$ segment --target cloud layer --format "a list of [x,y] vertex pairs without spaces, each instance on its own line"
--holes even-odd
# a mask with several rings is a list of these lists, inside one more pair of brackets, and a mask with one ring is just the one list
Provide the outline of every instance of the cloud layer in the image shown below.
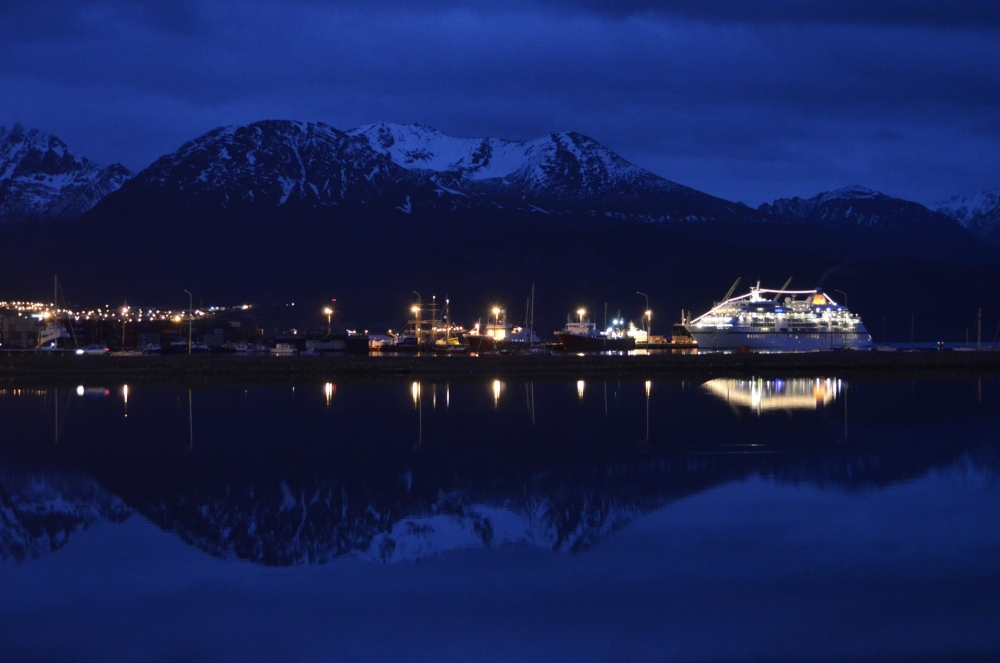
[[725,1],[688,2],[637,0],[612,5],[594,0],[491,3],[475,0],[455,3],[384,0],[369,2],[182,0],[151,2],[51,0],[0,5],[0,125],[18,121],[56,133],[78,151],[100,162],[121,161],[136,171],[194,136],[217,126],[271,118],[319,120],[344,129],[376,121],[422,122],[450,134],[524,139],[571,129],[588,135],[660,175],[717,195],[756,204],[781,196],[808,195],[854,182],[927,203],[1000,184],[1000,8],[993,3]]

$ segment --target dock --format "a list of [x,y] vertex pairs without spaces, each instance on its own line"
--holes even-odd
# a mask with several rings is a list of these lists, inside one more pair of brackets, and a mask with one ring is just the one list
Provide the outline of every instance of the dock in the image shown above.
[[552,354],[548,355],[312,356],[226,356],[204,355],[141,356],[77,356],[69,354],[47,354],[0,357],[0,383],[21,384],[32,382],[77,384],[97,380],[124,382],[165,383],[216,382],[241,384],[297,381],[412,378],[434,380],[475,380],[499,378],[532,380],[603,379],[637,380],[656,379],[710,379],[715,377],[770,376],[776,377],[829,376],[880,379],[941,379],[1000,376],[1000,350],[979,351],[899,352],[827,351],[799,353],[747,354],[703,353],[699,354],[601,355]]

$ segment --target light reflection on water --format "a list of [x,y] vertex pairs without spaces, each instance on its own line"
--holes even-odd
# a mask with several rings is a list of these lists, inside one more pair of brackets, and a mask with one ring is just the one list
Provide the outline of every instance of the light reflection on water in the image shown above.
[[[70,567],[114,579],[117,566],[180,564],[179,575],[203,573],[193,560],[246,560],[256,566],[334,565],[334,572],[311,581],[334,597],[345,591],[357,605],[367,605],[364,588],[349,581],[359,559],[405,571],[362,574],[386,596],[413,596],[415,579],[431,604],[462,587],[493,587],[493,594],[477,595],[463,625],[510,658],[530,659],[529,650],[585,660],[569,633],[594,632],[622,650],[632,641],[606,606],[663,618],[632,623],[640,642],[661,657],[693,658],[698,646],[689,633],[711,633],[690,622],[690,631],[663,629],[663,622],[692,620],[679,595],[748,643],[756,640],[727,602],[782,616],[835,652],[838,643],[823,640],[820,613],[870,634],[842,653],[879,655],[887,633],[871,627],[886,610],[896,615],[893,628],[926,638],[919,624],[951,619],[932,606],[964,597],[966,633],[985,652],[999,651],[994,635],[968,626],[997,616],[998,601],[976,593],[976,587],[997,586],[997,565],[988,552],[1000,545],[998,485],[998,381],[850,384],[851,437],[847,438],[847,383],[827,377],[800,379],[725,379],[700,382],[522,381],[351,383],[193,390],[123,385],[48,388],[0,389],[0,555],[0,596],[23,596],[31,582],[42,611],[59,620],[59,592],[76,586]],[[513,604],[554,630],[543,638],[520,622],[509,626],[523,650],[491,635],[486,613]],[[304,589],[239,571],[231,592],[280,594],[286,603]],[[0,598],[0,643],[30,643],[31,627],[18,617],[17,604]],[[803,636],[801,649],[718,648],[720,658],[799,658],[816,645]],[[924,586],[927,612],[916,614],[908,597],[920,577],[952,577],[960,570],[968,584]],[[385,618],[399,627],[399,655],[418,612],[398,605]],[[472,660],[474,650],[458,645],[452,657],[431,645],[439,660]],[[783,642],[797,641],[779,627],[748,620]],[[962,653],[957,640],[941,636],[938,650]],[[147,560],[136,551],[155,537],[158,552]],[[819,607],[870,604],[870,613]],[[525,561],[528,551],[540,551],[549,561]],[[858,577],[880,578],[874,590]],[[887,653],[911,655],[902,643]],[[129,624],[130,615],[116,613],[108,617]],[[814,611],[815,623],[802,617],[804,607]],[[434,558],[437,566],[406,564]],[[341,613],[315,596],[330,615]],[[123,550],[120,537],[136,537]],[[501,571],[503,585],[488,580]]]
[[844,386],[841,380],[833,378],[805,378],[771,379],[757,378],[741,379],[719,378],[706,382],[703,386],[706,391],[729,403],[753,410],[759,414],[765,411],[776,410],[812,410],[830,405],[838,397]]

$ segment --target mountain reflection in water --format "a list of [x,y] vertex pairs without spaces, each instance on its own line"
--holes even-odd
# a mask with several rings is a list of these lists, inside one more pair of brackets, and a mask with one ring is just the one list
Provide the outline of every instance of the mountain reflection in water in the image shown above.
[[[776,482],[848,490],[878,488],[963,462],[995,478],[998,466],[992,410],[983,410],[966,383],[852,385],[851,438],[845,438],[846,414],[836,403],[846,384],[834,378],[713,380],[701,385],[678,382],[460,383],[338,384],[196,391],[159,388],[83,388],[82,393],[111,397],[80,399],[72,388],[0,391],[0,410],[6,423],[0,445],[0,558],[21,561],[58,549],[97,520],[118,522],[135,512],[209,555],[271,565],[323,563],[348,554],[387,563],[418,559],[458,548],[525,544],[559,552],[583,551],[635,520],[671,502],[723,484],[759,475]],[[732,406],[752,409],[759,417],[744,420]],[[987,396],[996,401],[997,385],[992,381]]]

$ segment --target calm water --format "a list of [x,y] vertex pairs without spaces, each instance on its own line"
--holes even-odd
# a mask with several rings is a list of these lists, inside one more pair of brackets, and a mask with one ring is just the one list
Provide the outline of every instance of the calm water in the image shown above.
[[1000,660],[1000,384],[995,379],[957,382],[847,382],[819,379],[753,381],[354,383],[194,390],[94,384],[70,388],[0,388],[0,661],[405,661]]

